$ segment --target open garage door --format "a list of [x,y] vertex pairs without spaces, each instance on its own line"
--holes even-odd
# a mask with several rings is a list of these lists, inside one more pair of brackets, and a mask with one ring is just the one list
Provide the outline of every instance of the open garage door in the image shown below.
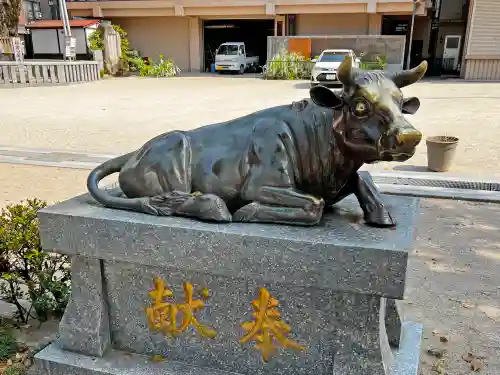
[[264,65],[267,57],[267,37],[274,35],[274,19],[227,19],[225,20],[205,20],[203,25],[204,69],[206,72],[213,60],[216,48],[222,43],[231,42],[243,42],[246,46],[248,55],[259,56],[259,65]]

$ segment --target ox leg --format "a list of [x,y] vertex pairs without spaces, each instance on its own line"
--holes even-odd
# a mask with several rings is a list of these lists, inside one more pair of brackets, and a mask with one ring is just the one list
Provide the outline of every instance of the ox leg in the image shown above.
[[225,222],[232,222],[232,217],[223,199],[216,195],[212,194],[199,194],[193,193],[184,202],[175,208],[175,215],[195,218],[206,221]]
[[364,219],[366,224],[378,227],[390,227],[396,225],[396,224],[383,202],[381,195],[368,172],[355,172],[344,187],[340,190],[334,203],[354,193],[364,214]]
[[384,204],[380,193],[374,183],[369,173],[365,172],[355,173],[353,180],[354,193],[358,200],[363,211],[366,224],[378,227],[391,227],[396,225],[396,224],[388,210]]
[[317,198],[311,195],[302,193],[292,188],[284,188],[263,186],[250,192],[247,190],[245,193],[246,199],[254,201],[244,206],[233,215],[233,221],[250,222],[264,222],[288,224],[303,225],[314,225],[319,222],[323,214],[324,202],[322,198]]

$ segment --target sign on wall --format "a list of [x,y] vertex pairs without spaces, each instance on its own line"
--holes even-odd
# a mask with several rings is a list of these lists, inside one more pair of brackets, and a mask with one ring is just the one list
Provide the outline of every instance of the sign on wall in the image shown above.
[[76,38],[74,37],[67,37],[65,41],[65,56],[68,58],[75,58],[76,54]]
[[23,43],[19,37],[14,37],[16,38],[12,38],[13,49],[13,53],[15,58],[16,63],[22,63],[24,60],[24,48]]

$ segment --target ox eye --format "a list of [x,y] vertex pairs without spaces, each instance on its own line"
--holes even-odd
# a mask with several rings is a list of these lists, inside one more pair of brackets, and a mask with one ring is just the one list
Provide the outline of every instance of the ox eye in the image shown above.
[[370,110],[369,104],[365,101],[363,100],[359,100],[355,102],[355,104],[353,110],[355,116],[358,117],[362,118],[367,116]]

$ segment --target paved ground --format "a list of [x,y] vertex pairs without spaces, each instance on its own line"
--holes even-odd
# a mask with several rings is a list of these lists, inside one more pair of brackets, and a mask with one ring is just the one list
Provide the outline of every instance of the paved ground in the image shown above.
[[[57,87],[23,88],[14,90],[0,90],[1,119],[0,145],[30,148],[42,148],[112,154],[126,152],[139,146],[148,139],[167,130],[178,129],[189,129],[204,124],[228,120],[270,106],[290,103],[295,100],[308,96],[308,84],[304,82],[282,81],[265,81],[255,78],[198,76],[166,79],[129,78],[104,80],[94,84]],[[406,95],[418,96],[422,103],[421,109],[412,119],[413,123],[427,135],[457,135],[461,140],[453,172],[490,179],[500,179],[498,144],[500,137],[500,83],[468,83],[452,81],[425,81],[404,89]],[[375,169],[421,170],[426,164],[426,147],[423,141],[415,157],[405,164],[376,165]]]
[[[415,249],[410,258],[406,299],[401,305],[404,316],[425,325],[425,330],[422,349],[421,375],[460,375],[471,374],[470,365],[460,357],[468,351],[479,357],[486,357],[480,361],[486,366],[479,374],[486,375],[498,375],[500,368],[500,221],[500,205],[426,199],[422,200]],[[88,171],[76,169],[0,164],[0,176],[10,176],[0,180],[0,207],[9,202],[15,202],[26,197],[34,196],[51,201],[59,201],[85,191],[85,181]],[[428,349],[446,349],[449,353],[441,360],[427,354]],[[40,332],[41,337],[50,336],[57,327],[53,325]],[[440,342],[441,336],[450,340],[446,343]],[[440,372],[431,371],[440,367],[444,370]]]

